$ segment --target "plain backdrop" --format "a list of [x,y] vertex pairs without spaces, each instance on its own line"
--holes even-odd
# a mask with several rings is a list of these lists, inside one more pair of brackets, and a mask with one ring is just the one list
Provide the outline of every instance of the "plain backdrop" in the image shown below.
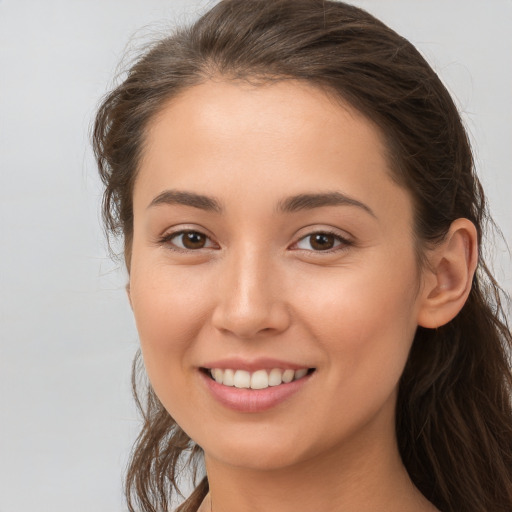
[[[99,220],[100,188],[88,140],[90,125],[100,98],[113,83],[116,68],[129,42],[132,47],[152,36],[164,35],[174,19],[181,23],[194,19],[208,2],[177,0],[0,0],[0,435],[0,512],[113,512],[126,510],[122,497],[122,474],[139,425],[130,394],[130,364],[137,347],[137,336],[124,291],[126,277],[123,268],[109,259]],[[512,237],[512,136],[512,0],[361,0],[352,2],[366,8],[417,45],[455,96],[476,148],[477,165],[495,216],[510,244]],[[512,292],[512,265],[502,242],[495,258],[498,281]]]

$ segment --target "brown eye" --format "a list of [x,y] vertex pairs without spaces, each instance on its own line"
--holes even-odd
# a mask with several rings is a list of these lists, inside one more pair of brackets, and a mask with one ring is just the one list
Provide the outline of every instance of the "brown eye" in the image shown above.
[[169,240],[172,244],[181,249],[188,250],[196,250],[211,247],[212,243],[208,237],[202,233],[195,231],[183,231],[174,234]]
[[200,233],[194,232],[189,232],[182,235],[183,245],[188,249],[199,249],[204,247],[206,243],[206,237]]
[[334,235],[321,233],[310,235],[310,243],[311,247],[315,250],[327,250],[333,248],[336,240]]
[[317,252],[341,249],[345,248],[351,245],[350,242],[335,234],[327,232],[315,232],[317,233],[312,233],[302,238],[297,242],[295,247],[298,249]]

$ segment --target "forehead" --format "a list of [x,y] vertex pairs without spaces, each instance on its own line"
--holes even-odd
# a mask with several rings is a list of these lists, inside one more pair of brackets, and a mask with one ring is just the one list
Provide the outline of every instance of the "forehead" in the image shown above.
[[[338,131],[343,138],[345,145],[368,141],[380,156],[385,155],[385,147],[377,127],[351,106],[325,91],[305,82],[288,80],[254,85],[241,81],[209,81],[187,89],[166,103],[147,128],[146,150],[172,142],[171,138],[207,143],[206,136],[212,144],[224,144],[233,148],[241,144],[247,148],[252,144],[261,154],[265,148],[283,153],[302,139],[317,145],[319,154],[326,149],[336,150],[331,144],[343,149],[340,138],[335,136]],[[262,140],[271,144],[262,147]],[[349,124],[351,129],[344,129]]]
[[355,109],[311,85],[291,80],[259,85],[225,81],[210,81],[186,90],[166,104],[148,126],[144,151],[135,187],[134,201],[147,204],[166,188],[190,189],[229,199],[250,199],[257,192],[265,192],[264,199],[278,201],[282,196],[314,191],[339,191],[371,201],[378,199],[385,202],[394,194],[406,194],[391,179],[383,139],[377,127]]

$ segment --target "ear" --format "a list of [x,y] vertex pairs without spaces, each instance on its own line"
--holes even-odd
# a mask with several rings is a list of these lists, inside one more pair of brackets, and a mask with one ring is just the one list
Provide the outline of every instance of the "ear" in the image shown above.
[[424,271],[424,285],[422,291],[422,298],[418,318],[418,325],[428,328],[437,328],[447,323],[455,317],[462,308],[469,294],[478,259],[477,232],[473,223],[467,219],[461,218],[453,222],[443,242],[428,255],[429,266]]

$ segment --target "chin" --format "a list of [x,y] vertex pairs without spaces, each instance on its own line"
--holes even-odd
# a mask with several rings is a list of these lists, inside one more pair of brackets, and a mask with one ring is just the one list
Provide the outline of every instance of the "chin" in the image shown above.
[[205,453],[205,460],[211,459],[223,464],[237,468],[258,471],[274,471],[293,466],[312,457],[314,452],[323,450],[319,447],[313,447],[298,431],[295,435],[285,431],[283,436],[274,431],[271,435],[271,430],[263,428],[258,432],[254,432],[250,435],[228,436],[205,440],[203,444],[199,443]]
[[290,467],[300,462],[301,458],[300,454],[283,448],[275,450],[267,445],[263,450],[261,446],[257,447],[242,446],[238,445],[230,448],[229,451],[221,451],[215,450],[212,452],[205,451],[205,460],[214,459],[222,464],[240,469],[255,471],[275,471]]

